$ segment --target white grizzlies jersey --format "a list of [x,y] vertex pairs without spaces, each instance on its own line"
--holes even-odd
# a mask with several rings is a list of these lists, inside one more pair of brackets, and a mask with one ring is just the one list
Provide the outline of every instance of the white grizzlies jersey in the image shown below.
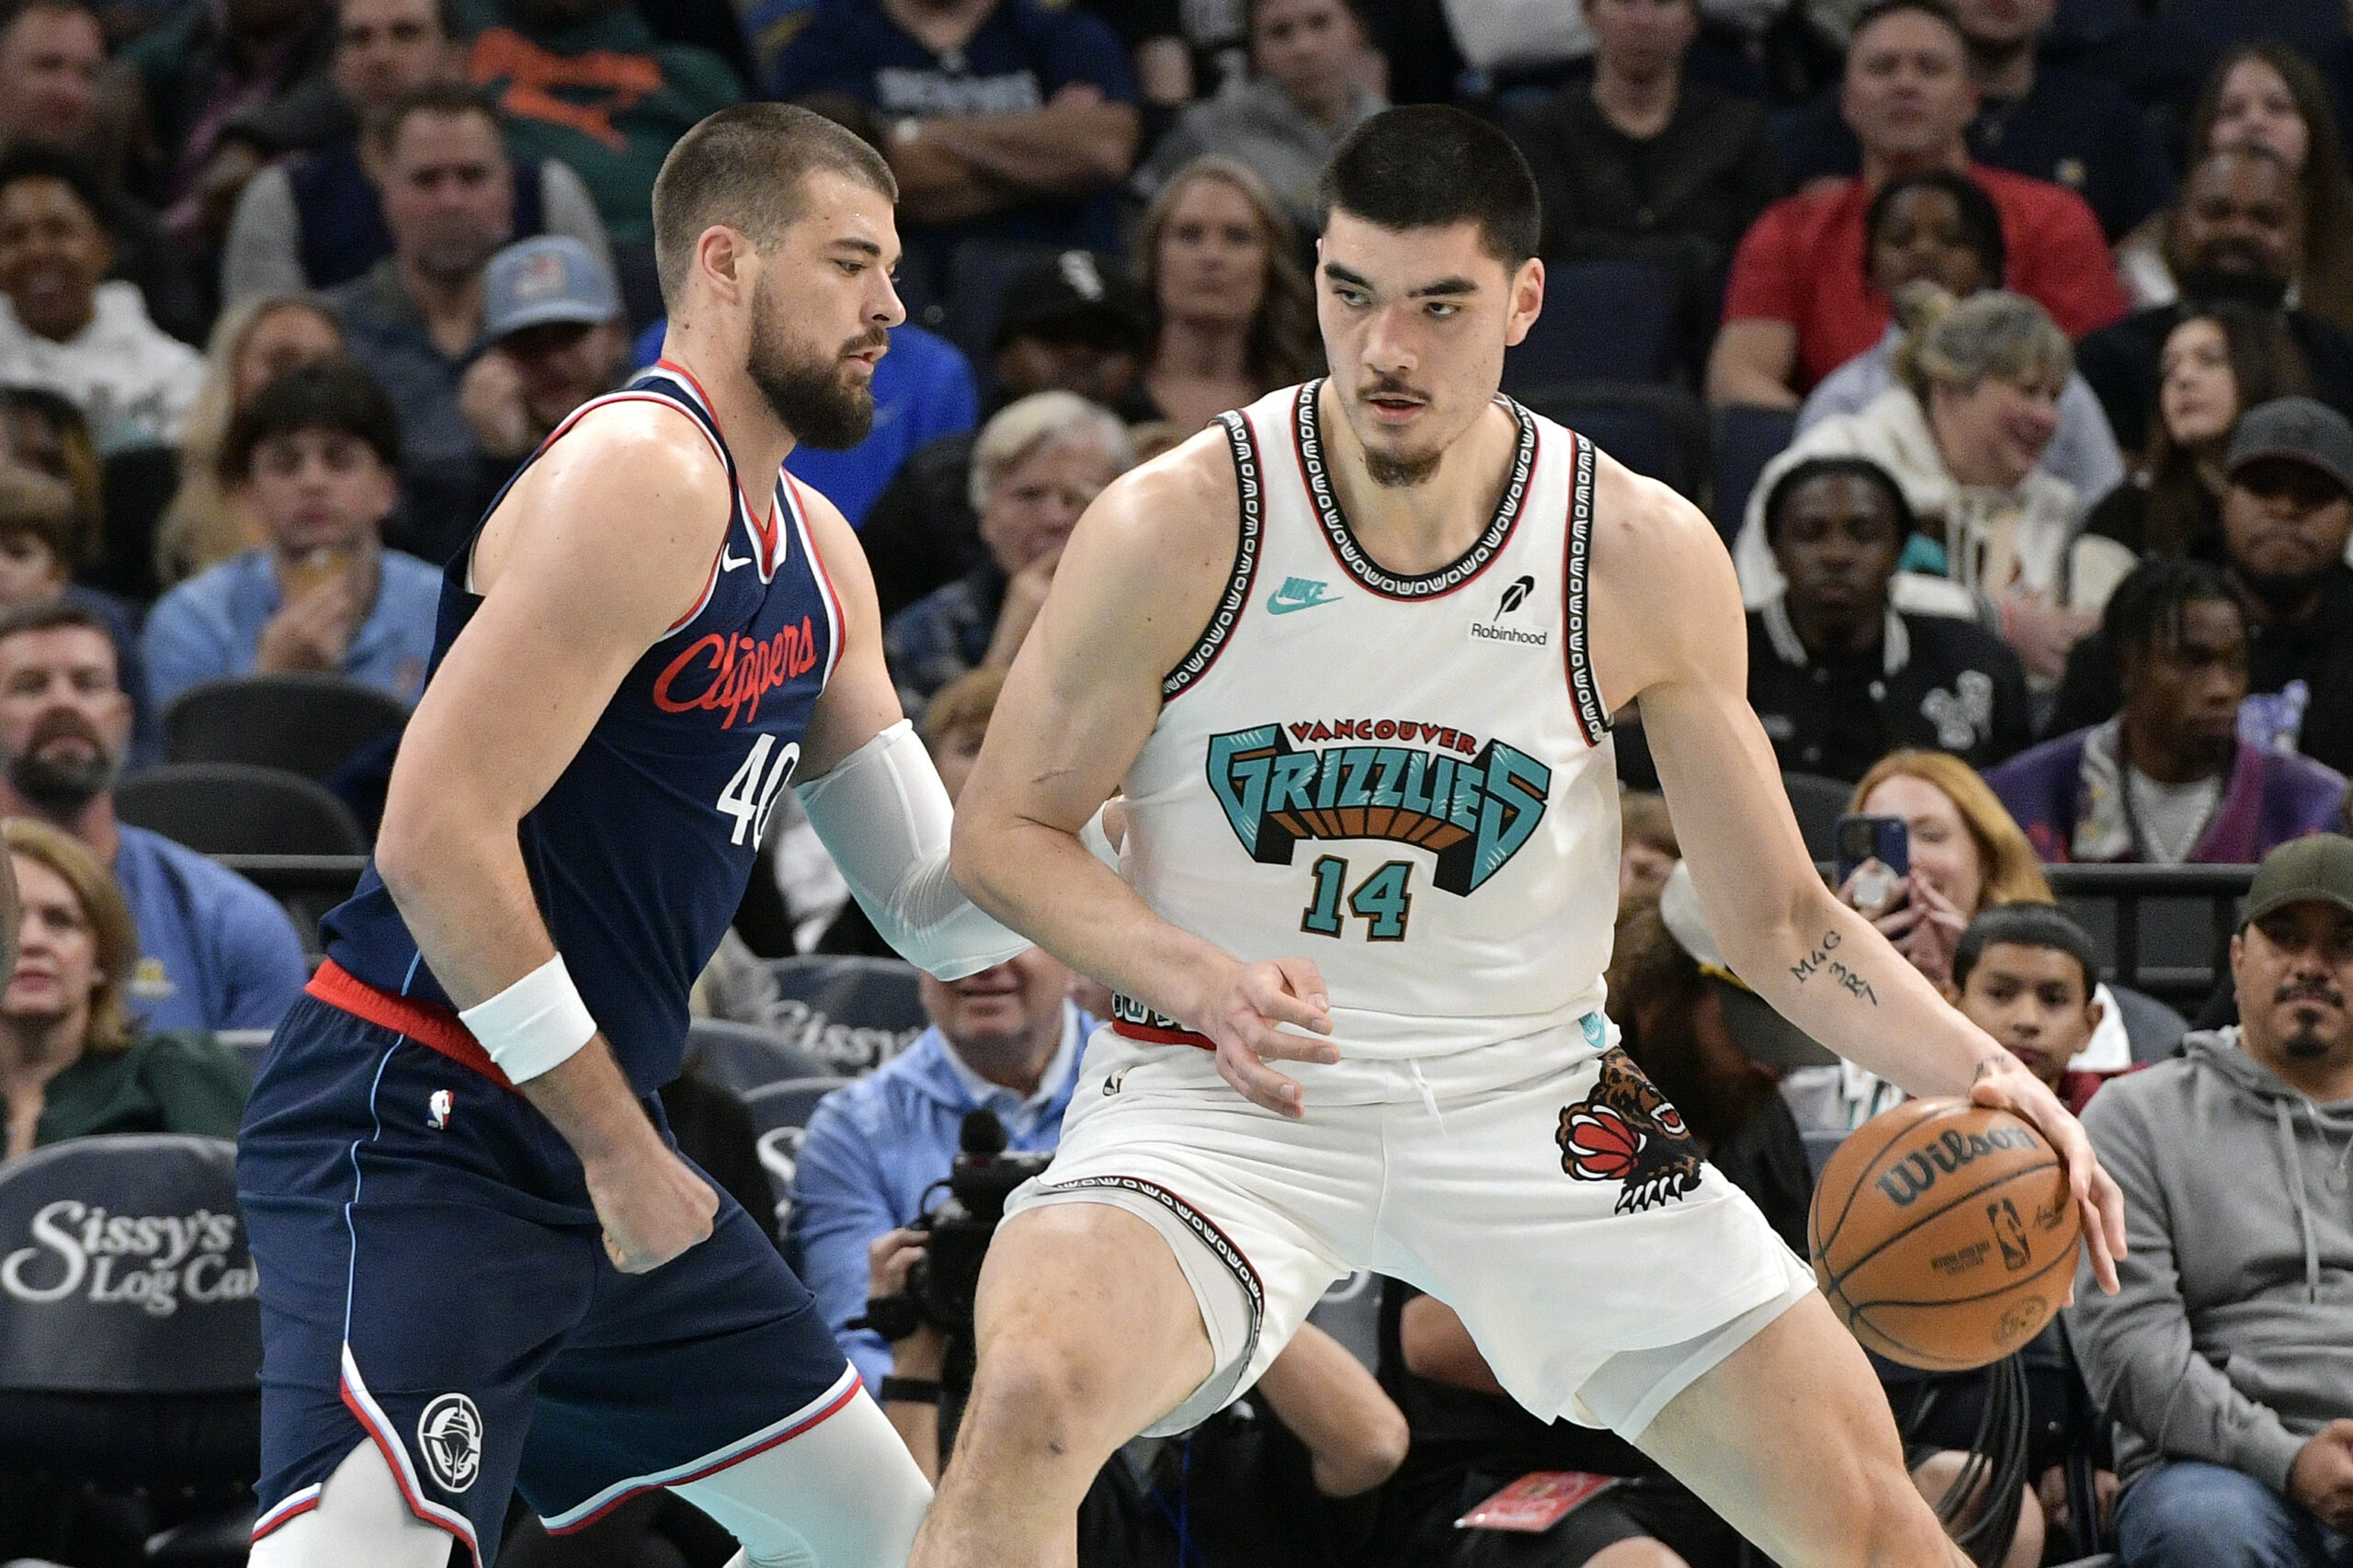
[[[1608,713],[1591,675],[1586,607],[1596,452],[1586,439],[1507,401],[1519,430],[1514,465],[1490,524],[1465,555],[1427,575],[1399,577],[1359,549],[1328,481],[1319,432],[1318,380],[1222,416],[1240,486],[1240,533],[1232,580],[1196,647],[1163,681],[1164,709],[1125,782],[1128,830],[1121,873],[1159,915],[1251,961],[1304,952],[1329,983],[1335,1037],[1346,1058],[1432,1057],[1568,1028],[1600,1009],[1617,901],[1620,820]],[[1183,1026],[1120,997],[1114,1028],[1133,1039],[1205,1044]]]

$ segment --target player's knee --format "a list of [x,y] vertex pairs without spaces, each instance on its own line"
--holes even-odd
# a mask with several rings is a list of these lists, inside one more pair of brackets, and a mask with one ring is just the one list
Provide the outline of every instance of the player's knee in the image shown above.
[[1095,1334],[1071,1332],[1069,1326],[1038,1322],[1007,1324],[983,1348],[963,1426],[977,1436],[985,1431],[992,1445],[1026,1438],[1058,1454],[1075,1451],[1099,1427],[1108,1428],[1099,1409],[1105,1395],[1119,1385],[1122,1359]]

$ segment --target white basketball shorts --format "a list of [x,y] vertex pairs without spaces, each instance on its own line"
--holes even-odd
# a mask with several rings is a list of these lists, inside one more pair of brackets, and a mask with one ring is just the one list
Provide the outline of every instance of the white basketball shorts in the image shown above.
[[1358,1267],[1404,1278],[1457,1311],[1506,1391],[1530,1412],[1638,1437],[1666,1403],[1813,1290],[1814,1280],[1747,1197],[1703,1162],[1680,1117],[1619,1050],[1605,1018],[1592,1015],[1562,1031],[1435,1059],[1279,1064],[1306,1088],[1306,1116],[1296,1122],[1254,1106],[1222,1080],[1208,1051],[1128,1039],[1106,1026],[1090,1040],[1053,1165],[1008,1201],[1008,1215],[1053,1202],[1103,1202],[1139,1215],[1166,1238],[1192,1287],[1215,1354],[1215,1370],[1150,1434],[1182,1432],[1241,1395],[1263,1374],[1330,1282]]

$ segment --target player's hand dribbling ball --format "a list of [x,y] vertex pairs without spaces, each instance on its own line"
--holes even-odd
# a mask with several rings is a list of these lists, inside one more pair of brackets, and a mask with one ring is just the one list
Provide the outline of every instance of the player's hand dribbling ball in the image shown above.
[[2066,1171],[2047,1140],[2023,1119],[2005,1110],[1949,1099],[1913,1099],[1889,1109],[1849,1135],[1833,1155],[1818,1181],[1809,1217],[1809,1244],[1817,1281],[1834,1310],[1864,1346],[1902,1364],[1930,1370],[1960,1370],[1984,1366],[2022,1348],[2066,1301],[2077,1263],[2081,1224]]

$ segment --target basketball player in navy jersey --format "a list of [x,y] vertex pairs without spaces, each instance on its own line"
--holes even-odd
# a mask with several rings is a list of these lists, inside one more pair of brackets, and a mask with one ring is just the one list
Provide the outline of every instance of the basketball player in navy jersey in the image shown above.
[[[1333,1278],[1355,1267],[1400,1276],[1456,1309],[1503,1387],[1536,1415],[1613,1428],[1643,1448],[1787,1568],[1961,1563],[1906,1472],[1892,1415],[1862,1354],[1754,1205],[1704,1163],[1678,1117],[1624,1055],[1601,1008],[1620,855],[1610,714],[1635,699],[1708,918],[1741,977],[1815,1039],[1910,1090],[2011,1107],[2039,1125],[2067,1162],[2097,1275],[2112,1290],[2122,1210],[2079,1127],[2044,1086],[1960,1015],[1814,872],[1745,693],[1741,599],[1724,548],[1698,510],[1497,392],[1503,359],[1542,307],[1535,182],[1499,132],[1451,109],[1412,107],[1376,116],[1344,141],[1326,173],[1317,292],[1330,378],[1273,393],[1108,487],[1077,526],[1033,635],[1016,663],[955,823],[955,871],[979,903],[1115,992],[1114,1020],[1091,1040],[1055,1163],[1011,1200],[981,1280],[977,1377],[958,1444],[911,1561],[921,1568],[1040,1568],[1070,1562],[1072,1513],[1099,1463],[1138,1431],[1176,1431],[1246,1390]],[[1101,799],[1125,795],[1120,874],[1098,863],[1080,835]]]
[[255,1568],[441,1568],[453,1535],[487,1563],[514,1490],[561,1533],[654,1486],[676,1488],[740,1539],[739,1565],[894,1568],[927,1498],[923,1478],[759,1226],[674,1149],[654,1093],[680,1069],[688,988],[732,919],[779,790],[791,784],[880,930],[941,977],[974,972],[1026,946],[964,901],[947,872],[948,801],[887,680],[869,569],[838,512],[780,472],[795,441],[847,447],[871,423],[870,376],[903,312],[888,276],[897,256],[892,174],[866,144],[801,109],[754,104],[712,116],[673,148],[653,193],[658,261],[670,324],[660,364],[551,434],[447,570],[433,671],[400,750],[374,862],[355,896],[325,919],[326,964],[272,1041],[240,1138],[241,1192],[264,1285],[264,1464]]

